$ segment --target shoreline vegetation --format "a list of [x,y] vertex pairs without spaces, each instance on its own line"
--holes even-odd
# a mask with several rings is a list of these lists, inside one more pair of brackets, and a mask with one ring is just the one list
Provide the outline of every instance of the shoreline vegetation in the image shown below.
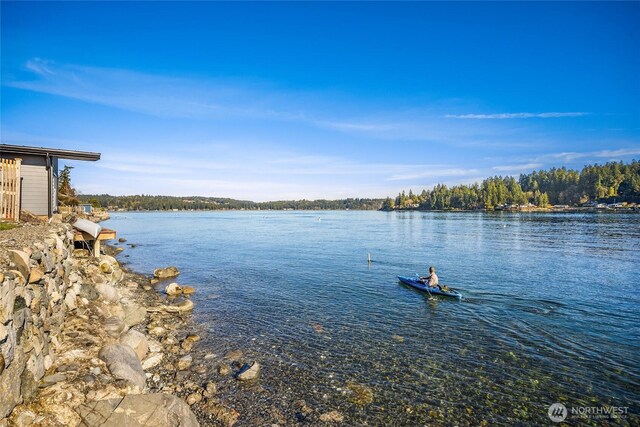
[[609,162],[603,165],[586,165],[579,171],[562,167],[536,171],[520,175],[518,179],[512,176],[497,176],[486,178],[480,183],[448,187],[444,184],[439,184],[429,190],[414,194],[412,190],[400,192],[395,199],[351,198],[336,200],[300,200],[257,202],[216,197],[191,196],[187,197],[148,195],[114,196],[106,194],[77,195],[79,201],[112,211],[184,211],[237,210],[362,210],[405,211],[409,210],[432,211],[557,211],[583,212],[600,211],[636,211],[640,209],[640,162],[634,160],[629,163],[619,162]]

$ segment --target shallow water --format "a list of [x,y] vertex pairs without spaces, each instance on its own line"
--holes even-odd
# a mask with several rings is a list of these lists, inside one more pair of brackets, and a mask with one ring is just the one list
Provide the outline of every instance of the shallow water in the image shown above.
[[[269,407],[289,411],[294,400],[303,399],[319,412],[337,409],[345,415],[347,424],[445,425],[548,424],[547,407],[557,401],[569,407],[610,405],[629,408],[627,418],[615,422],[636,425],[640,418],[640,215],[508,213],[271,212],[114,213],[106,225],[139,246],[120,255],[135,270],[149,273],[158,266],[177,265],[182,272],[178,282],[195,286],[196,317],[210,331],[202,346],[217,354],[238,348],[264,365],[259,387],[238,387],[233,381],[221,382],[220,394],[239,409],[243,425],[270,421]],[[436,265],[440,280],[463,293],[463,301],[440,298],[435,300],[397,282],[396,275],[424,274],[430,264]],[[361,384],[373,391],[373,403],[356,405],[349,384]],[[568,422],[601,424],[602,420],[570,417]]]

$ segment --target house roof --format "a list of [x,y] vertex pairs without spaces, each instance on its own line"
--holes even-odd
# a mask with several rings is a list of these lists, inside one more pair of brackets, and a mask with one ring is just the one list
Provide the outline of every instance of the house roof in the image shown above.
[[0,153],[7,153],[21,155],[49,156],[73,160],[96,161],[100,159],[101,154],[99,153],[70,150],[50,148],[25,146],[4,144],[0,144]]

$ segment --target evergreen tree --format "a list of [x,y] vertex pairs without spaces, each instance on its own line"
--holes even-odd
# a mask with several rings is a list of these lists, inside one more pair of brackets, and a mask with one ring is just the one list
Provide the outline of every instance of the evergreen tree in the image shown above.
[[58,199],[59,203],[63,206],[77,206],[80,202],[76,196],[76,192],[71,183],[71,170],[73,167],[66,165],[63,169],[59,174],[58,179]]

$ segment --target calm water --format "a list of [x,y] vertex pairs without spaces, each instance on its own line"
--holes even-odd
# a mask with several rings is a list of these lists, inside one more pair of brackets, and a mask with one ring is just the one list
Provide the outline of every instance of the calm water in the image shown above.
[[[629,407],[629,416],[618,423],[639,424],[640,397],[640,215],[572,214],[398,213],[352,212],[217,212],[195,213],[115,213],[107,224],[138,247],[124,251],[132,269],[149,273],[158,266],[177,265],[182,272],[178,282],[196,286],[196,317],[210,332],[202,345],[218,356],[237,348],[264,365],[260,387],[240,387],[231,380],[221,382],[220,393],[243,414],[242,423],[269,422],[269,407],[280,407],[289,412],[293,401],[302,398],[319,412],[337,409],[346,415],[346,424],[447,425],[550,424],[546,408],[557,401],[569,407],[611,405]],[[395,276],[425,273],[430,264],[436,265],[440,281],[461,291],[466,299],[429,301],[427,296],[398,283]],[[373,402],[363,406],[354,405],[350,384],[361,384],[373,391]],[[573,424],[602,421],[568,418]]]

